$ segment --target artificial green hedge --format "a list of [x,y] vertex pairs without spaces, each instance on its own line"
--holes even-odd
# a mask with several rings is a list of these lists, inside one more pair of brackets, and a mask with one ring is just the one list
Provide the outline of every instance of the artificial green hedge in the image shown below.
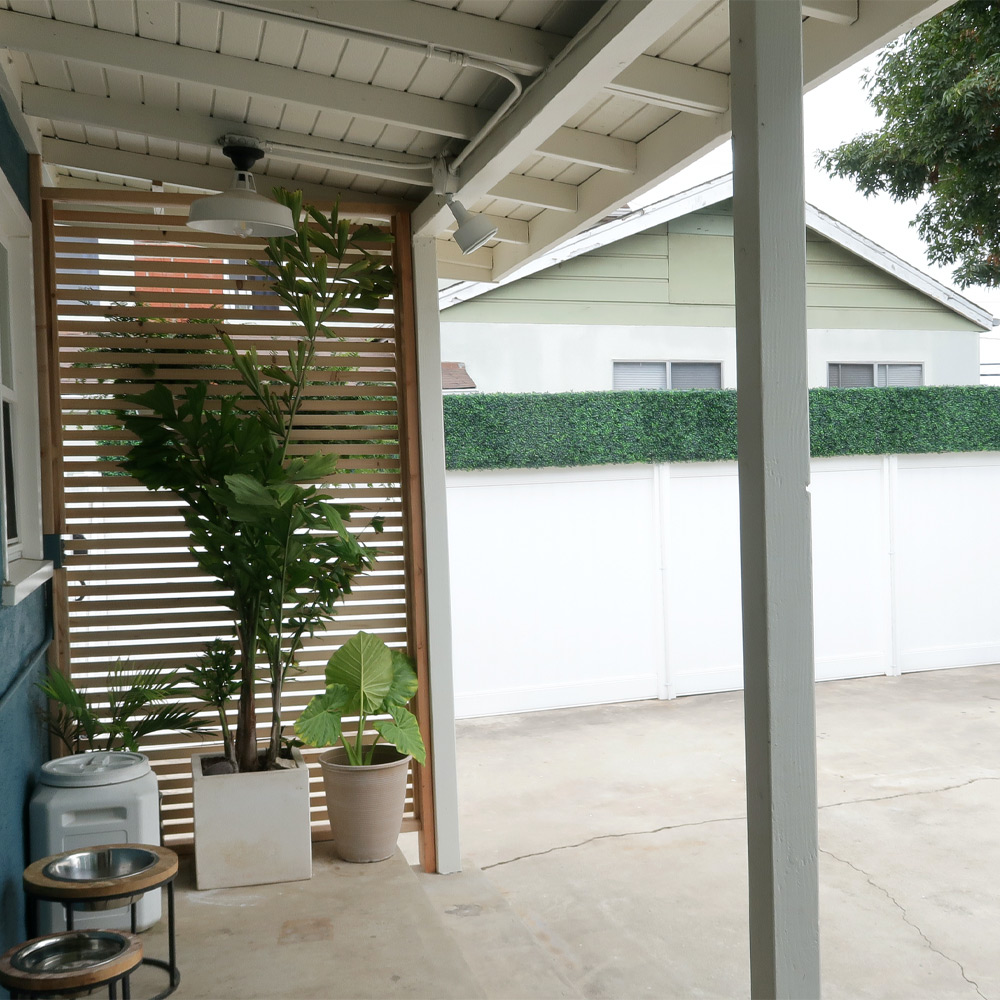
[[[447,468],[461,470],[662,462],[735,460],[737,392],[730,390],[696,390],[692,391],[618,391],[548,394],[480,394],[444,396]],[[1000,450],[1000,388],[981,386],[932,386],[917,388],[810,389],[811,448],[813,456],[979,451]]]

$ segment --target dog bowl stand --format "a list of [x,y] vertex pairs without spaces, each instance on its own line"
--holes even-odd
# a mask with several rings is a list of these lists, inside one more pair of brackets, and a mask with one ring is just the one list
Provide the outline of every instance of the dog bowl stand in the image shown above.
[[[42,900],[62,903],[64,908],[67,929],[72,931],[74,906],[126,899],[166,886],[168,917],[168,961],[149,957],[141,957],[142,964],[159,967],[168,973],[168,987],[149,1000],[162,1000],[175,991],[181,979],[176,960],[174,889],[173,883],[178,871],[178,858],[174,851],[157,845],[141,844],[116,844],[90,848],[95,851],[142,848],[157,856],[156,864],[134,874],[110,878],[71,880],[51,877],[45,870],[48,866],[81,851],[72,850],[37,860],[24,870],[23,884],[26,894],[37,902]],[[132,934],[137,930],[136,903],[133,899],[130,908]]]
[[[0,959],[0,984],[7,988],[12,999],[51,996],[107,985],[110,1000],[117,999],[117,983],[121,982],[123,1000],[130,1000],[129,974],[143,961],[142,944],[137,935],[119,931],[110,932],[92,931],[66,931],[34,939],[11,948]],[[56,949],[62,944],[71,944],[73,939],[81,937],[94,937],[101,934],[120,939],[122,948],[114,957],[89,964],[76,960],[69,968],[25,969],[19,967],[18,959],[38,945],[48,945]]]

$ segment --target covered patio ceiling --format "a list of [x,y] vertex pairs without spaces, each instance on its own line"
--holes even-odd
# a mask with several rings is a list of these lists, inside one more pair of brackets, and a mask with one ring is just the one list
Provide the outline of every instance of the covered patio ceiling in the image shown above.
[[[312,197],[336,194],[355,200],[412,204],[415,236],[436,236],[439,276],[452,279],[498,280],[585,229],[729,137],[729,5],[723,0],[341,0],[0,0],[0,91],[57,185],[139,187],[176,191],[225,189],[232,174],[218,140],[229,133],[265,142],[268,156],[256,168],[259,187],[294,184]],[[816,85],[945,6],[946,0],[804,0],[805,87]],[[454,224],[443,197],[446,191],[496,221],[500,231],[487,246],[464,258],[447,232]]]

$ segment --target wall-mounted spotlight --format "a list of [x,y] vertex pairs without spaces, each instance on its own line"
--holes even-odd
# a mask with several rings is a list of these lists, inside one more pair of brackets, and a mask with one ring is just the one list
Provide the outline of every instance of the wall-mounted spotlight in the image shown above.
[[446,195],[447,203],[458,224],[458,228],[454,231],[454,237],[464,256],[470,254],[496,235],[499,228],[485,216],[471,213],[450,193]]
[[255,140],[243,137],[225,136],[223,152],[233,163],[236,172],[231,185],[226,192],[197,199],[190,206],[187,226],[201,231],[245,237],[274,237],[292,235],[295,231],[291,209],[257,193],[251,168],[265,153]]

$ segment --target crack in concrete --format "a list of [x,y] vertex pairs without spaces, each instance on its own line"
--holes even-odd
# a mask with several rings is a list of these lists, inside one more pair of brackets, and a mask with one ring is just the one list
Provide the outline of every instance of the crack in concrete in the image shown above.
[[960,783],[933,788],[905,791],[892,794],[853,799],[819,805],[818,810],[827,809],[840,806],[872,802],[888,801],[899,798],[939,793],[964,788],[983,781],[1000,781],[1000,776],[982,775]]
[[[483,871],[528,859],[547,855],[566,850],[576,849],[601,840],[621,839],[627,837],[649,835],[672,830],[683,829],[736,820],[746,820],[746,813],[735,816],[720,817],[707,820],[665,825],[654,828],[596,835],[574,843],[558,845],[539,851],[527,853],[478,867]],[[934,788],[905,791],[889,795],[868,797],[823,804],[818,806],[819,810],[861,803],[887,801],[899,798],[931,794],[960,789],[982,781],[1000,781],[1000,776],[981,776],[956,784]]]
[[746,819],[745,814],[727,817],[721,817],[700,821],[685,823],[669,824],[652,829],[627,831],[616,833],[601,834],[570,844],[558,845],[536,852],[531,852],[489,864],[480,866],[480,872],[531,858],[543,856],[566,850],[576,849],[598,841],[649,835],[671,830],[684,829],[725,822],[729,822]]
[[962,964],[956,959],[944,953],[933,944],[918,924],[910,918],[905,907],[883,886],[875,882],[871,874],[852,862],[835,854],[828,849],[820,848],[820,852],[841,863],[863,876],[870,886],[883,894],[900,912],[905,923],[915,930],[930,950],[957,967],[963,979],[976,990],[977,995],[984,1000],[989,1000],[981,991],[978,984],[968,976]]

